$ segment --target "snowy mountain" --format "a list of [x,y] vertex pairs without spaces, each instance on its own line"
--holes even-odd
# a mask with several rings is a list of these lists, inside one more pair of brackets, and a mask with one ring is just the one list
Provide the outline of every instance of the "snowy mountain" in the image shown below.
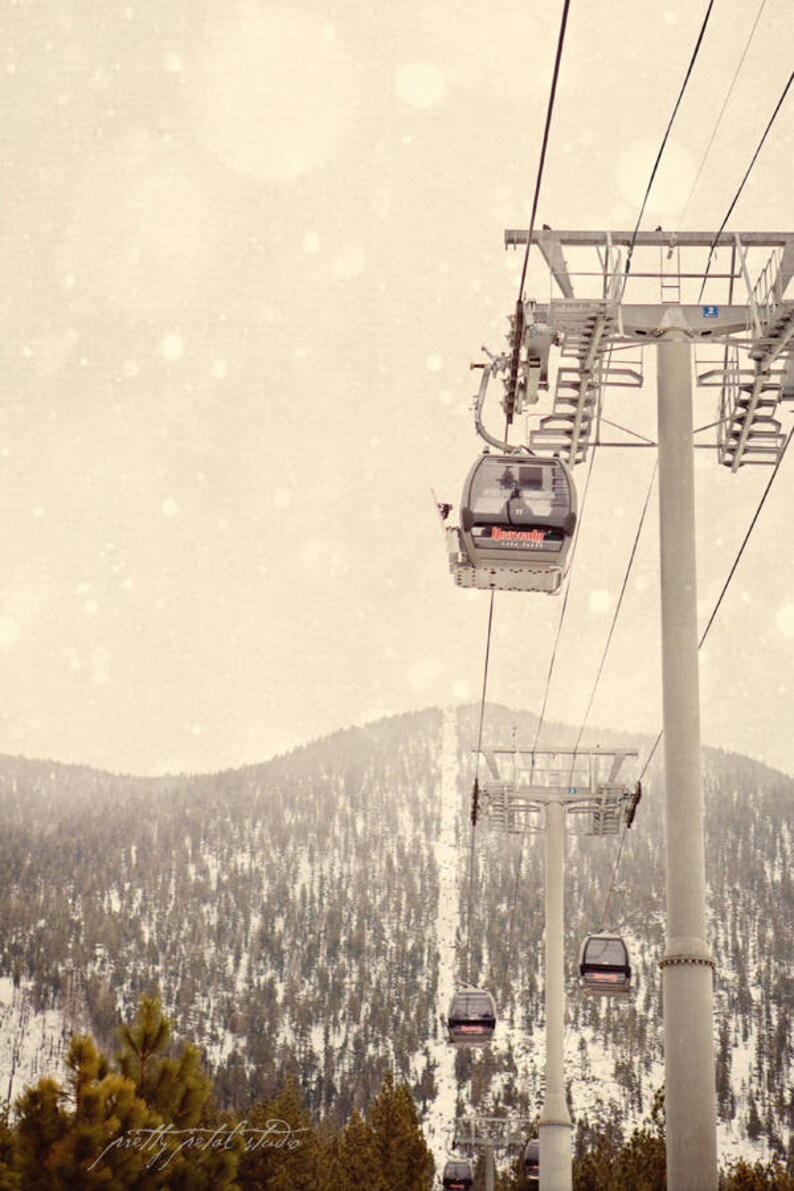
[[[342,1120],[373,1097],[388,1067],[410,1082],[437,1161],[451,1145],[453,1120],[470,1105],[534,1117],[541,1103],[543,1066],[543,836],[508,837],[477,828],[472,852],[469,813],[476,711],[407,714],[334,735],[262,765],[201,777],[135,778],[19,758],[0,758],[0,1024],[0,1087],[11,1100],[43,1073],[59,1075],[69,1033],[86,1029],[111,1050],[120,1016],[130,1017],[141,992],[159,991],[177,1034],[202,1046],[221,1101],[237,1108],[279,1090],[288,1071],[294,1074],[314,1111]],[[721,1162],[741,1151],[786,1153],[794,1126],[791,1074],[792,981],[789,925],[794,907],[791,779],[743,757],[705,750],[704,774],[711,939],[716,961],[715,1031]],[[664,936],[662,797],[658,757],[645,775],[643,800],[621,852],[617,838],[569,837],[566,858],[568,1000],[566,1068],[578,1145],[606,1121],[627,1132],[647,1114],[663,1076],[659,969]],[[638,989],[631,1003],[582,1000],[576,991],[575,968],[581,938],[603,925],[621,930],[630,945]],[[454,1052],[446,1044],[440,1022],[470,944],[473,976],[493,990],[500,1008],[496,1042],[486,1053]],[[532,743],[535,718],[494,706],[485,717],[489,744]],[[599,735],[602,747],[636,747],[644,760],[651,742]],[[571,733],[551,724],[542,747],[565,747]]]

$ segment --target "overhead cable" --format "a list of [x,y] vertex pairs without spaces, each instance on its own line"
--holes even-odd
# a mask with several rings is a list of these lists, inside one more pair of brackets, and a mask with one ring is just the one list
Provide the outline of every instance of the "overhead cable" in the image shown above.
[[530,246],[537,210],[553,111],[569,9],[570,0],[564,0],[548,105],[537,174],[529,227],[529,231],[522,269],[519,288],[519,302],[523,297]]
[[628,825],[624,822],[623,829],[610,885],[602,914],[601,926],[606,928],[607,922],[607,916],[611,899],[615,886],[626,835]]
[[532,751],[536,751],[545,716],[550,687],[563,626],[567,609],[571,586],[571,577],[573,573],[573,565],[581,532],[581,526],[587,503],[587,498],[595,460],[596,450],[594,447],[582,497],[582,507],[580,512],[576,538],[573,544],[569,569],[569,579],[567,584],[557,628],[546,679],[540,714],[538,719]]
[[471,980],[471,957],[472,925],[475,849],[475,835],[479,806],[479,771],[482,743],[492,634],[495,591],[492,588],[490,595],[483,677],[480,707],[479,727],[474,781],[472,793],[469,871],[467,939],[467,975]]
[[696,189],[720,126],[752,41],[767,0],[761,0],[759,8],[731,82],[713,128],[710,138],[702,156],[701,161],[683,208],[678,218],[676,226],[681,227],[683,223],[695,190]]
[[654,465],[630,554],[626,568],[620,592],[593,686],[574,749],[574,755],[578,751],[595,697],[609,650],[633,565],[646,516],[655,480],[658,466],[658,461]]
[[686,73],[654,163],[628,250],[626,259],[625,270],[626,278],[630,270],[631,260],[640,226],[656,174],[674,122],[685,92],[700,49],[714,4],[714,0],[709,0],[709,2]]
[[[752,534],[779,470],[794,433],[794,426],[790,431],[747,530],[712,611],[698,643],[698,651],[702,648],[712,627],[719,609],[730,585]],[[641,781],[649,766],[663,735],[663,730],[658,733],[656,738],[640,775]]]
[[698,300],[698,303],[702,298],[712,259],[719,239],[737,203],[775,120],[783,104],[794,79],[794,70],[790,75],[784,87],[780,97],[758,144],[748,167],[742,180],[710,247]]
[[[571,771],[572,775],[576,757],[596,694],[625,594],[638,547],[656,477],[658,461],[653,468],[634,540],[627,564],[620,592],[593,686],[574,749]],[[627,828],[630,823],[624,821],[620,844],[602,917],[601,925],[606,925],[606,916],[617,876]]]
[[524,326],[524,292],[532,235],[534,228],[544,167],[559,74],[568,15],[571,0],[564,0],[548,104],[530,218],[528,237],[521,272],[515,311],[513,333],[513,346],[508,383],[508,398],[506,404],[507,422],[512,421],[512,406],[516,393]]
[[[552,79],[530,217],[529,233],[520,278],[514,333],[514,343],[509,386],[511,392],[515,392],[517,382],[523,324],[523,298],[532,233],[536,217],[559,75],[568,16],[571,0],[564,0],[552,75]],[[474,863],[474,833],[479,807],[479,786],[478,779],[486,695],[487,674],[492,625],[494,592],[492,590],[489,614],[485,669],[481,702],[478,747],[472,802],[472,826],[469,883],[469,966],[471,962],[471,927]],[[567,602],[567,591],[558,628],[558,637]]]
[[[582,519],[587,503],[587,499],[596,453],[595,447],[592,452],[583,494],[577,535],[572,548],[569,576],[559,618],[545,683],[544,692],[540,713],[537,722],[532,751],[533,756],[532,765],[534,772],[534,754],[537,749],[546,711],[551,682],[569,598],[574,559],[581,529]],[[505,964],[501,987],[505,990],[512,948],[519,886],[523,857],[524,844],[526,833],[523,833],[517,861],[512,902],[510,914]]]

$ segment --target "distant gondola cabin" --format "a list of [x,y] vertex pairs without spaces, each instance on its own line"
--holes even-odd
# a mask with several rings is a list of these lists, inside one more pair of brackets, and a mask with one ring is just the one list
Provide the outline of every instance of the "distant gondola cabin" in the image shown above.
[[445,1163],[442,1178],[442,1185],[445,1191],[468,1191],[472,1188],[474,1180],[473,1164],[468,1160],[460,1159],[451,1159]]
[[592,995],[626,996],[631,992],[632,974],[626,944],[619,936],[599,934],[587,937],[582,945],[579,968],[580,976],[580,986],[585,993]]
[[447,527],[450,568],[458,585],[486,589],[552,593],[558,590],[562,582],[576,524],[576,492],[570,469],[558,458],[542,458],[522,453],[495,455],[486,453],[479,457],[466,479],[461,500],[460,527]]
[[494,998],[486,989],[464,988],[456,992],[450,1004],[447,1020],[449,1041],[457,1045],[477,1046],[489,1043],[493,1036],[496,1024],[496,1010]]
[[540,1161],[540,1143],[538,1138],[532,1138],[527,1144],[524,1155],[524,1174],[531,1188],[539,1185]]

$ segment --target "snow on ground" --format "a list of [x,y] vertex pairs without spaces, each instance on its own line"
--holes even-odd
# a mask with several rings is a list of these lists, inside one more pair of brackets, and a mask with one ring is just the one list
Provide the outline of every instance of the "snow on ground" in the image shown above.
[[[437,953],[439,958],[438,999],[439,1017],[444,1015],[454,993],[457,967],[456,937],[459,921],[458,851],[457,847],[458,791],[457,729],[455,712],[447,709],[444,714],[442,733],[441,813],[439,834],[435,844],[435,857],[439,874],[439,894],[437,928]],[[438,1168],[442,1168],[451,1147],[454,1128],[457,1087],[455,1076],[455,1050],[447,1043],[445,1033],[439,1030],[439,1040],[429,1046],[432,1058],[436,1065],[437,1097],[425,1120],[425,1134]]]
[[36,1012],[31,1006],[31,984],[25,981],[16,986],[10,978],[3,976],[0,980],[0,1100],[12,1104],[26,1087],[34,1085],[45,1075],[62,1082],[65,1074],[64,1058],[69,1044],[70,1030],[63,1011],[53,1009]]

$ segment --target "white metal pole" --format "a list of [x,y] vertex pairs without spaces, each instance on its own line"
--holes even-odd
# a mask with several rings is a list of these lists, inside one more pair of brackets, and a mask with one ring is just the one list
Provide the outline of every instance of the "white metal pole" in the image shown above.
[[565,1096],[563,1051],[564,1047],[565,994],[564,981],[564,809],[562,803],[551,801],[546,806],[545,859],[545,978],[546,1064],[545,1097],[539,1125],[540,1159],[539,1191],[571,1191],[572,1183],[571,1121]]
[[705,865],[700,743],[691,358],[690,344],[681,332],[672,331],[658,345],[658,404],[663,714],[664,725],[667,924],[666,952],[661,963],[663,974],[667,1187],[672,1191],[714,1191],[717,1186],[716,1113],[713,1025],[712,959],[706,940]]

